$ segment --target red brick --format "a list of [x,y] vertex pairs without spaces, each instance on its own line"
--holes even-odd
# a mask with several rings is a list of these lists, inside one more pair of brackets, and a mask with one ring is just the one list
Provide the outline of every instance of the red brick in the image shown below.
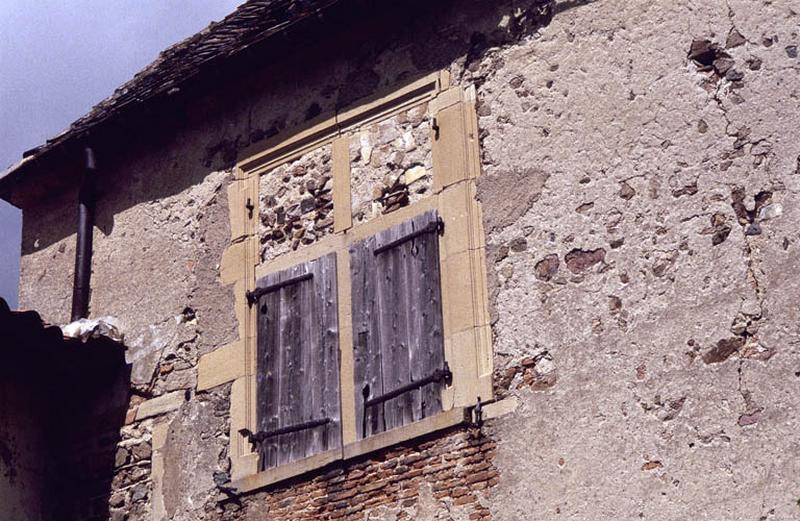
[[368,483],[358,488],[358,492],[365,493],[381,489],[387,485],[387,481],[380,480],[379,481],[375,481],[371,483]]
[[472,474],[469,474],[466,478],[466,482],[469,484],[475,483],[477,482],[489,480],[491,477],[489,471],[484,471]]
[[414,497],[418,496],[419,492],[418,487],[408,487],[410,488],[405,488],[399,491],[398,496],[400,498]]
[[455,499],[453,502],[454,505],[462,505],[475,502],[476,500],[475,496],[469,495],[465,495]]
[[[281,521],[322,520],[326,519],[342,521],[369,517],[371,511],[385,505],[391,508],[412,508],[417,503],[421,484],[432,487],[435,498],[458,505],[466,505],[472,521],[488,519],[491,514],[481,506],[473,492],[497,485],[497,471],[490,465],[496,446],[495,441],[482,437],[472,437],[463,431],[455,431],[441,437],[428,437],[420,446],[411,442],[382,453],[378,452],[375,457],[349,463],[345,462],[323,474],[318,474],[305,481],[301,478],[279,488],[260,492],[244,500],[246,508],[252,508],[251,516],[260,512],[270,511],[270,519]],[[410,521],[411,517],[400,512],[397,517]]]
[[349,489],[330,495],[329,498],[330,501],[338,501],[350,498],[357,494],[357,489]]
[[420,476],[424,473],[422,469],[416,469],[406,473],[404,477],[408,479],[412,479]]
[[497,443],[495,441],[491,440],[486,440],[481,446],[481,450],[485,452],[490,451],[496,448],[497,447]]

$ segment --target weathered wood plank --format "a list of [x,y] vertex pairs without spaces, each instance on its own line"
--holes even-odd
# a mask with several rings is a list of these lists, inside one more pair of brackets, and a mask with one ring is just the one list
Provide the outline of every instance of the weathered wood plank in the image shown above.
[[[367,338],[368,353],[367,370],[367,381],[370,391],[369,396],[376,396],[382,394],[385,390],[383,379],[383,352],[382,347],[384,340],[384,334],[381,329],[381,317],[385,316],[386,310],[383,303],[378,298],[377,291],[379,278],[376,259],[374,255],[375,243],[375,237],[371,237],[365,241],[366,250],[364,254],[366,274],[365,278],[367,286],[365,291],[367,298],[366,307],[369,322]],[[384,404],[380,404],[369,407],[367,413],[369,419],[368,426],[368,433],[382,432],[386,429],[385,408]]]
[[[426,269],[424,262],[419,261],[424,257],[429,237],[424,235],[417,238],[407,245],[403,266],[406,291],[406,300],[409,311],[406,317],[409,347],[410,371],[410,381],[417,381],[425,377],[427,369],[426,358],[420,350],[428,341],[422,334],[426,304],[423,300]],[[425,393],[425,387],[412,392],[412,421],[416,421],[424,417],[423,410],[423,397]],[[415,219],[413,228],[419,230],[418,219]]]
[[[377,290],[380,308],[384,310],[381,314],[380,326],[384,393],[398,388],[410,382],[410,361],[407,317],[410,305],[404,264],[407,260],[413,241],[401,243],[376,255],[377,261]],[[384,407],[386,430],[401,426],[413,420],[412,411],[413,391],[385,402]],[[412,221],[407,221],[378,234],[377,243],[388,244],[398,240],[412,232]]]
[[[323,328],[322,311],[324,295],[323,283],[320,279],[321,273],[321,261],[312,261],[307,263],[307,268],[313,275],[314,284],[309,285],[310,301],[309,309],[304,311],[304,327],[307,331],[308,341],[312,344],[312,348],[308,350],[308,355],[304,360],[308,385],[304,397],[304,408],[303,413],[304,421],[309,421],[325,417],[323,404],[325,389],[323,358],[322,354]],[[323,438],[324,428],[315,428],[306,433],[306,456],[317,454],[323,450]]]
[[[430,211],[351,246],[352,310],[355,340],[354,353],[355,396],[359,438],[401,426],[431,415],[441,410],[440,392],[443,384],[430,384],[364,410],[362,390],[367,383],[370,387],[370,397],[375,397],[429,375],[444,365],[438,245],[439,236],[434,232],[414,233],[439,219],[435,211]],[[378,244],[382,246],[375,256],[375,249]],[[363,424],[365,417],[367,421],[366,429]],[[411,236],[407,241],[399,240]]]
[[339,333],[337,294],[337,259],[336,254],[330,254],[320,259],[320,281],[323,291],[321,324],[323,325],[320,354],[320,365],[323,370],[323,383],[321,391],[323,400],[319,417],[330,417],[333,421],[323,429],[323,451],[342,445],[340,383],[340,358],[338,337]]
[[[396,370],[396,378],[393,389],[411,383],[410,354],[413,348],[409,328],[409,319],[411,303],[409,281],[405,278],[406,272],[405,265],[409,260],[413,242],[406,242],[397,248],[397,252],[393,255],[394,273],[396,278],[394,291],[397,314],[395,329],[396,355],[398,359]],[[415,395],[418,395],[419,391],[412,391],[397,398],[397,403],[399,418],[397,426],[401,426],[413,422],[413,403]],[[401,235],[411,231],[410,222],[399,226]]]
[[[318,282],[312,278],[310,283],[302,283],[298,285],[298,303],[297,319],[299,328],[297,365],[292,376],[295,403],[293,403],[295,422],[301,423],[313,420],[312,397],[314,391],[317,386],[314,379],[313,360],[317,356],[319,348],[319,337],[314,334],[318,326],[314,323],[313,310],[316,297],[314,287]],[[313,440],[313,432],[318,429],[297,431],[295,438],[296,445],[293,449],[291,457],[293,462],[307,456]],[[312,263],[308,262],[302,265],[301,273],[313,272]]]
[[372,237],[354,244],[351,248],[352,309],[355,343],[354,349],[355,399],[358,412],[357,419],[359,438],[384,429],[383,403],[364,409],[364,391],[366,386],[371,397],[383,393],[383,385],[381,368],[380,311],[376,297],[376,263],[373,252],[376,238]]
[[[258,430],[270,430],[278,427],[278,380],[280,372],[279,366],[280,362],[278,349],[278,325],[280,314],[280,296],[278,292],[263,295],[258,304],[258,343],[257,362],[258,366],[257,383]],[[277,465],[277,444],[275,439],[270,443],[264,443],[260,448],[260,460],[263,468],[269,468]]]
[[355,414],[357,439],[362,439],[366,431],[364,423],[366,415],[362,390],[367,380],[368,338],[369,325],[366,309],[366,268],[364,258],[365,249],[362,243],[357,243],[349,249],[350,261],[351,283],[351,312],[353,332],[353,366]]
[[[259,430],[271,430],[330,417],[332,422],[324,426],[316,427],[278,436],[262,444],[262,467],[268,468],[298,460],[341,445],[340,423],[338,329],[335,254],[330,255],[266,276],[259,281],[259,288],[277,284],[280,288],[262,296],[258,305],[265,304],[263,314],[259,314],[258,399]],[[307,273],[314,275],[286,286],[279,284]]]
[[[420,306],[421,329],[419,333],[421,356],[425,361],[419,364],[425,374],[429,374],[444,366],[443,328],[442,321],[441,282],[438,240],[438,235],[431,234],[419,241],[419,252],[417,257],[419,264],[420,275],[419,293],[417,299]],[[422,388],[421,405],[422,417],[428,417],[441,411],[441,392],[443,384],[429,384]],[[439,218],[435,212],[428,212],[425,219],[429,221]],[[423,226],[428,223],[420,222],[418,226]]]
[[[276,384],[279,370],[278,366],[276,341],[277,321],[280,311],[280,302],[279,295],[275,293],[270,293],[262,296],[258,303],[259,308],[257,322],[257,368],[257,405],[259,413],[257,417],[257,430],[267,430],[277,427],[278,415],[276,397]],[[260,468],[270,468],[276,464],[277,448],[276,443],[263,443],[259,448]]]
[[[396,343],[398,338],[396,327],[398,305],[394,291],[394,257],[397,250],[391,249],[375,257],[372,251],[375,260],[374,287],[377,304],[376,329],[379,341],[378,349],[380,353],[380,370],[382,377],[382,388],[373,390],[372,396],[377,396],[395,388],[397,355]],[[382,430],[390,430],[399,424],[398,417],[399,411],[395,399],[371,407],[377,408],[382,406],[384,415],[385,426]],[[379,241],[385,235],[393,235],[391,229],[377,235]]]
[[[282,367],[283,361],[280,349],[280,317],[283,312],[281,296],[278,291],[269,296],[268,304],[269,310],[270,343],[272,362],[273,380],[269,388],[269,396],[270,404],[268,429],[274,429],[280,427],[280,379],[283,372]],[[272,466],[277,466],[278,462],[278,454],[280,449],[278,438],[273,438],[270,444],[270,456],[269,460]]]
[[[279,325],[279,340],[277,349],[281,359],[278,389],[279,409],[279,427],[285,427],[291,423],[292,389],[291,381],[294,344],[296,336],[294,329],[296,313],[295,308],[296,304],[295,297],[298,289],[294,286],[289,286],[280,290],[281,300],[281,313]],[[289,462],[291,457],[291,445],[294,437],[288,433],[277,437],[278,441],[278,465]]]
[[315,349],[313,357],[313,374],[311,378],[313,399],[310,413],[313,419],[329,418],[333,421],[324,427],[312,429],[308,456],[341,444],[341,434],[339,386],[338,319],[336,284],[336,254],[330,254],[310,263],[314,274],[314,304],[312,312],[307,316],[313,330]]

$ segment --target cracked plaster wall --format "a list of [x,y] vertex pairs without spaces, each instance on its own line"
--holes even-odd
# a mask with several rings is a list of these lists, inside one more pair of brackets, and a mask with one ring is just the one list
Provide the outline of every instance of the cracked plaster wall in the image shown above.
[[[800,143],[793,134],[800,121],[798,106],[798,6],[789,2],[632,2],[596,1],[559,14],[536,37],[486,57],[479,67],[486,78],[479,90],[484,172],[480,193],[490,233],[495,355],[500,392],[518,395],[522,404],[517,414],[497,421],[491,433],[499,439],[498,467],[503,470],[492,508],[496,519],[522,519],[534,508],[539,519],[792,519],[800,516],[797,386],[800,367],[798,328],[798,208]],[[705,39],[725,49],[739,74],[722,77],[687,58],[693,42]],[[505,207],[502,179],[508,175],[527,178],[530,192],[523,212]],[[535,458],[518,457],[535,446]]]
[[[477,85],[483,173],[478,187],[486,225],[497,394],[519,398],[518,411],[488,423],[485,431],[496,443],[497,483],[481,494],[481,506],[499,520],[539,519],[791,519],[800,516],[800,454],[796,388],[800,381],[798,283],[800,156],[798,96],[798,7],[791,2],[596,0],[513,4],[472,1],[433,7],[409,23],[375,22],[371,46],[351,35],[319,53],[317,62],[290,59],[275,65],[286,82],[276,81],[269,67],[202,97],[182,132],[133,149],[105,164],[114,174],[101,188],[93,277],[92,314],[112,314],[124,320],[136,394],[131,402],[177,390],[194,389],[196,356],[232,341],[236,334],[231,291],[218,283],[218,261],[229,240],[226,193],[229,166],[243,147],[376,90],[437,69],[449,68],[455,83]],[[165,447],[164,511],[178,519],[236,519],[238,509],[218,506],[213,473],[225,473],[226,424],[214,404],[225,402],[225,391],[195,396],[169,415],[171,441]],[[57,323],[68,319],[74,245],[74,193],[65,193],[25,211],[21,303]],[[447,511],[425,492],[409,508],[426,519],[447,519]],[[151,516],[149,480],[129,520]],[[398,519],[395,507],[352,515],[351,519]],[[128,427],[135,440],[151,440],[153,419]],[[693,50],[715,49],[711,66],[688,58]],[[198,478],[185,480],[184,466]]]

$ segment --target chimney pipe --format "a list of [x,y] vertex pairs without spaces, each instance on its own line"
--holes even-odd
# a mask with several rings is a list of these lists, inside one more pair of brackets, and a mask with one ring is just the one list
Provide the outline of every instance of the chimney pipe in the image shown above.
[[95,208],[95,174],[96,168],[94,152],[91,147],[85,147],[85,166],[82,183],[79,192],[78,220],[76,248],[71,320],[75,321],[88,316],[91,270],[93,232]]

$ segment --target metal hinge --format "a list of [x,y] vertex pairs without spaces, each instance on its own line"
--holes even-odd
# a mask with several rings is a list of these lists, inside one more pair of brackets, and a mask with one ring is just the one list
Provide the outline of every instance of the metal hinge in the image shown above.
[[332,422],[332,418],[325,418],[313,420],[266,431],[259,431],[254,433],[247,429],[242,429],[238,432],[242,435],[245,436],[253,449],[258,444],[268,439],[282,435],[310,429],[326,425]]
[[367,421],[367,408],[387,401],[402,395],[410,391],[418,389],[432,383],[443,383],[448,386],[452,385],[453,375],[450,369],[448,362],[445,361],[442,369],[437,369],[429,375],[416,381],[414,381],[375,397],[369,398],[371,392],[369,384],[365,385],[362,390],[362,394],[364,401],[364,405],[362,411],[362,437],[366,439]]
[[404,243],[422,235],[435,232],[441,236],[444,234],[444,229],[445,225],[441,217],[437,217],[437,219],[429,223],[423,227],[412,232],[405,236],[399,238],[379,247],[375,248],[374,253],[376,256],[388,250],[396,247]]
[[263,287],[258,287],[251,291],[246,292],[246,296],[248,304],[252,305],[258,302],[259,299],[264,295],[271,292],[276,291],[288,286],[313,278],[313,273],[309,273],[299,275],[271,285]]
[[245,207],[248,211],[248,218],[252,220],[254,212],[255,207],[253,203],[252,202],[251,198],[247,198],[247,201]]
[[480,397],[477,397],[476,405],[472,408],[471,413],[471,424],[477,427],[481,427],[483,423],[483,405]]
[[397,397],[410,391],[418,389],[431,383],[443,382],[448,386],[452,384],[452,373],[446,361],[442,369],[437,369],[431,374],[416,381],[411,382],[373,398],[368,398],[370,393],[369,384],[365,385],[362,391],[365,399],[364,406],[366,408],[389,400]]

